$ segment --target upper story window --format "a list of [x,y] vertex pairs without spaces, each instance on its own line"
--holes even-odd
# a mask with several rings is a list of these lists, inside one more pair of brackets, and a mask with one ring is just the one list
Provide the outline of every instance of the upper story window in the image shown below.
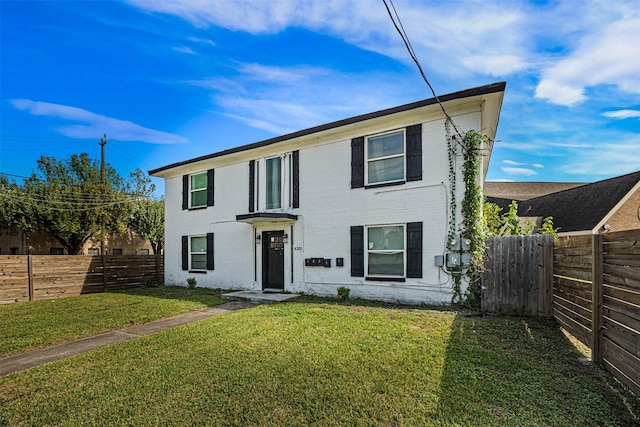
[[209,206],[214,206],[214,169],[209,170],[185,176],[183,176],[183,191],[182,210],[191,209],[205,208]]
[[405,180],[405,137],[404,130],[373,136],[366,138],[366,151],[367,185],[399,181]]
[[207,173],[205,172],[203,173],[195,174],[190,176],[190,203],[189,207],[199,207],[206,206],[207,202]]
[[282,189],[283,185],[282,178],[282,159],[278,157],[266,159],[266,210],[279,209],[282,207]]
[[401,185],[411,181],[417,181],[422,179],[422,124],[416,124],[403,129],[367,136],[359,136],[351,139],[351,188],[374,188],[378,186],[395,185]]
[[249,212],[258,212],[272,210],[291,209],[299,207],[299,150],[282,155],[249,161]]

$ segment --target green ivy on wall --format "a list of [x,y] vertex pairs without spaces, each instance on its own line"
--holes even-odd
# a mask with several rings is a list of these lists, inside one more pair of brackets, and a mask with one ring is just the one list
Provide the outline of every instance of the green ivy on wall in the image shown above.
[[[483,201],[482,188],[479,181],[483,145],[487,142],[487,137],[476,131],[469,131],[462,135],[461,141],[451,136],[449,118],[445,123],[449,156],[449,173],[451,197],[449,223],[449,241],[459,234],[469,245],[470,263],[451,272],[454,287],[452,301],[453,305],[462,308],[479,309],[481,300],[481,279],[485,241],[485,235],[482,224],[482,207]],[[463,163],[461,168],[464,187],[464,196],[461,202],[460,209],[462,220],[459,229],[457,219],[456,186],[457,177],[456,170],[456,159],[459,147],[461,151]],[[464,279],[468,284],[467,290],[463,293],[461,288]]]

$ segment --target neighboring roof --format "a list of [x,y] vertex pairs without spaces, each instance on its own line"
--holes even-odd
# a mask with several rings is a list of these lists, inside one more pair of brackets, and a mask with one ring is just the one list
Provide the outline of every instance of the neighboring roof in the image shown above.
[[540,216],[545,217],[552,216],[554,227],[559,228],[559,232],[592,231],[640,181],[640,171],[633,173],[585,185],[520,202],[518,215],[523,216]]
[[567,182],[503,182],[485,181],[484,188],[484,194],[489,197],[499,198],[519,201],[526,200],[542,196],[585,185],[587,183]]
[[175,163],[149,171],[150,176],[164,171],[193,163],[237,153],[274,144],[292,139],[317,133],[352,124],[407,111],[427,106],[434,105],[439,101],[443,103],[449,101],[501,92],[505,90],[506,82],[500,82],[491,84],[444,95],[391,108],[352,117],[280,136],[261,141],[229,149],[195,158]]

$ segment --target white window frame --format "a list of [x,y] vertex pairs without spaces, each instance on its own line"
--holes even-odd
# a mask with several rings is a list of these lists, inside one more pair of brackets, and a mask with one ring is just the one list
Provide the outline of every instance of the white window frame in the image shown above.
[[[365,276],[384,278],[406,278],[407,248],[406,227],[406,223],[394,223],[392,224],[378,224],[365,226],[364,240],[365,248]],[[370,249],[369,240],[369,230],[376,228],[385,228],[388,227],[402,227],[403,248],[401,250],[397,249]],[[369,273],[369,255],[372,253],[402,253],[402,257],[403,261],[402,266],[402,275],[390,275]]]
[[[255,212],[280,212],[292,209],[293,205],[293,156],[292,152],[288,152],[265,157],[255,161],[254,206]],[[268,207],[267,201],[270,189],[267,188],[268,178],[268,170],[267,163],[273,159],[279,159],[280,165],[280,182],[278,187],[280,192],[280,206],[276,207]]]
[[[207,206],[207,201],[205,196],[205,203],[201,205],[194,205],[193,201],[194,199],[194,193],[204,191],[206,196],[208,190],[208,171],[203,171],[205,172],[200,172],[189,175],[189,208],[199,208]],[[192,178],[199,175],[204,175],[206,184],[204,188],[193,189],[192,185],[193,181]]]
[[[189,263],[189,271],[206,271],[207,256],[206,243],[207,245],[206,239],[206,235],[189,235],[188,238]],[[193,260],[192,255],[201,255],[203,254],[205,255],[205,268],[193,268]],[[196,252],[192,251],[192,238],[200,238],[204,239],[204,251]]]
[[[406,129],[397,129],[372,135],[365,137],[364,149],[365,153],[365,168],[364,172],[365,180],[365,185],[375,185],[406,181]],[[369,164],[370,162],[394,158],[398,158],[402,156],[403,173],[402,178],[398,179],[383,181],[369,182]],[[401,133],[403,138],[403,150],[401,154],[396,154],[388,156],[378,157],[370,159],[369,156],[369,138],[375,138],[387,135],[395,134],[396,133]]]
[[[284,176],[286,172],[282,156],[277,156],[269,157],[264,159],[265,167],[265,206],[265,210],[270,211],[278,211],[283,209],[284,203],[284,197],[283,186]],[[268,202],[270,189],[267,185],[268,179],[268,173],[269,169],[268,167],[269,161],[274,159],[278,160],[280,167],[280,181],[278,186],[279,196],[280,205],[276,207],[270,207]]]

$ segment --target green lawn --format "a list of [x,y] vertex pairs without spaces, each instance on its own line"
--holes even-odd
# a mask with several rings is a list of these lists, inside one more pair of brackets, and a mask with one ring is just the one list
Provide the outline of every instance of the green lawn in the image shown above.
[[253,307],[206,320],[0,378],[0,425],[138,425],[343,426],[359,425],[470,426],[630,426],[639,424],[640,401],[603,372],[580,362],[578,353],[552,320],[491,317],[467,317],[461,313],[413,308],[392,308],[311,301]]
[[218,304],[226,302],[220,298],[221,291],[203,288],[189,289],[182,287],[169,287],[161,286],[154,288],[132,289],[132,290],[84,295],[73,297],[12,304],[0,305],[0,357],[18,353],[31,349],[50,345],[81,337],[116,329]]

